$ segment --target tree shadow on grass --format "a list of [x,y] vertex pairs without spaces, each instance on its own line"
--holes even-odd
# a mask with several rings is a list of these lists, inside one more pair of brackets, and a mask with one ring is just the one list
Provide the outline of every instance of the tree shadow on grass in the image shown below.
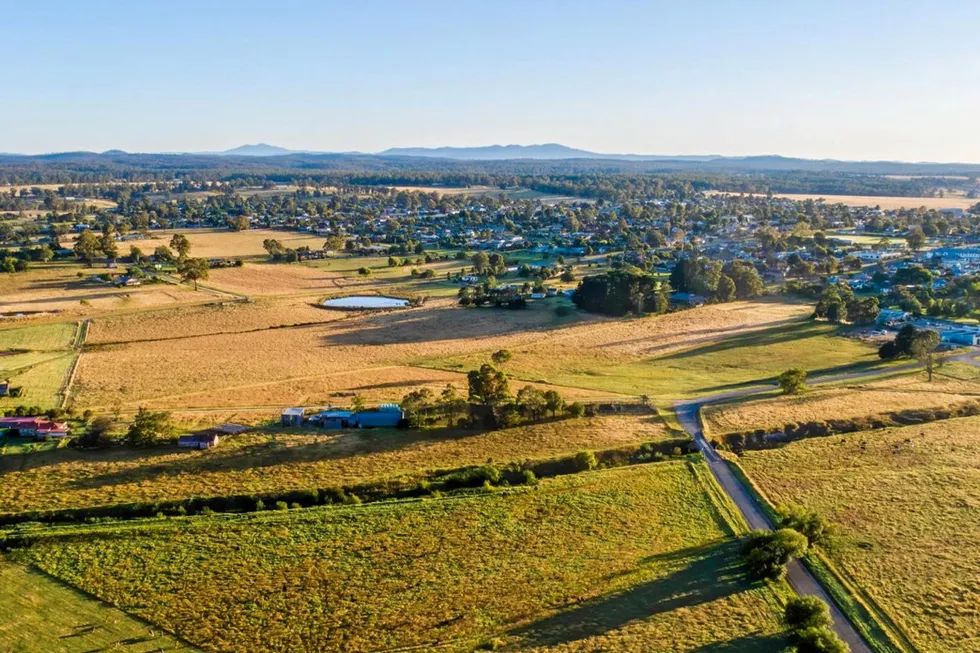
[[640,565],[662,565],[673,569],[664,576],[635,586],[620,592],[595,598],[541,620],[513,630],[509,634],[520,638],[521,647],[554,646],[573,642],[617,630],[634,621],[684,608],[693,607],[752,589],[755,585],[747,576],[738,550],[739,544],[734,539],[701,547],[652,556],[641,561]]
[[692,653],[777,653],[785,650],[788,642],[784,634],[763,635],[759,634],[752,634],[730,640],[709,644],[695,649]]

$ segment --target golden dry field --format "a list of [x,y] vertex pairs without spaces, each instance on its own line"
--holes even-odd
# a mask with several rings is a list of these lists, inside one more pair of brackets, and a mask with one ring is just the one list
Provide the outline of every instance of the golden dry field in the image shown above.
[[[809,310],[803,305],[767,303],[738,303],[637,320],[611,320],[590,315],[568,324],[549,310],[503,311],[458,308],[452,300],[433,300],[421,308],[380,313],[343,313],[343,318],[312,325],[149,341],[138,334],[131,343],[88,348],[82,355],[73,392],[77,407],[106,408],[117,405],[132,407],[145,404],[163,408],[210,408],[329,403],[335,393],[358,391],[382,399],[398,399],[416,384],[443,384],[484,362],[498,349],[511,349],[516,357],[507,371],[520,370],[521,361],[532,360],[541,366],[532,374],[517,374],[523,380],[577,388],[577,383],[563,383],[547,374],[589,364],[600,366],[639,360],[676,349],[797,319]],[[117,331],[113,319],[93,324],[91,343],[120,337],[119,332],[140,333],[137,316],[118,318],[129,326]],[[191,309],[161,316],[146,314],[148,334],[180,333],[185,327],[168,326],[167,319],[186,325]],[[465,363],[454,369],[426,364],[432,370],[415,369],[420,362],[461,356]],[[268,325],[270,305],[258,302],[230,308],[232,316],[255,308],[263,314],[257,320]],[[616,390],[583,385],[594,398],[619,394]],[[203,323],[215,309],[199,309]],[[284,308],[283,319],[288,320],[288,309]]]
[[705,406],[701,412],[707,426],[714,435],[749,430],[781,427],[785,424],[832,419],[847,419],[871,416],[887,412],[911,409],[938,408],[980,398],[980,384],[936,375],[931,383],[926,381],[923,373],[917,373],[881,380],[822,388],[818,386],[801,395],[770,397],[759,399],[750,398],[731,403]]
[[491,431],[448,429],[417,431],[376,430],[324,431],[311,430],[308,434],[246,434],[225,439],[218,448],[207,451],[185,451],[173,446],[142,450],[121,447],[94,451],[60,449],[23,456],[0,456],[0,513],[224,495],[355,484],[426,471],[483,463],[490,459],[499,462],[556,457],[587,449],[601,449],[664,439],[669,434],[657,415],[569,419]]
[[825,550],[841,570],[898,625],[917,650],[927,653],[980,650],[980,460],[980,417],[938,421],[921,425],[797,441],[777,449],[746,452],[739,462],[775,504],[799,503],[822,514],[840,531]]
[[[796,193],[775,193],[774,197],[801,201],[822,199],[827,205],[840,203],[848,206],[865,207],[878,207],[883,210],[908,209],[925,208],[938,210],[948,208],[958,208],[965,209],[978,203],[979,199],[972,199],[959,195],[941,197],[866,196],[856,195],[827,195]],[[739,195],[739,193],[731,193],[720,191],[710,191],[709,194],[724,194]]]
[[[237,232],[224,229],[202,229],[153,230],[149,239],[126,240],[118,243],[120,255],[127,255],[131,246],[137,246],[147,255],[151,254],[156,247],[169,244],[171,238],[174,233],[180,233],[186,236],[191,244],[190,255],[194,257],[213,258],[223,258],[268,256],[261,243],[267,239],[278,239],[285,247],[294,248],[308,246],[312,249],[321,249],[325,241],[323,237],[312,235],[306,235],[295,232],[260,229],[255,229]],[[65,238],[63,245],[69,249],[74,245],[74,237]]]
[[13,315],[19,313],[36,314],[40,317],[72,318],[110,312],[139,310],[170,305],[214,301],[215,295],[204,290],[197,292],[188,287],[165,283],[147,284],[137,287],[119,288],[89,281],[88,277],[105,272],[104,267],[87,268],[77,264],[59,263],[34,264],[26,273],[0,275],[0,314]]

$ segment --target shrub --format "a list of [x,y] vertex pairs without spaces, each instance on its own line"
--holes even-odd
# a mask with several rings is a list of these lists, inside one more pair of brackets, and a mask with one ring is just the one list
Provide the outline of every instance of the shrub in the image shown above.
[[599,464],[593,451],[581,451],[576,454],[574,458],[574,463],[577,470],[582,471],[587,471],[595,469]]
[[827,627],[809,628],[794,632],[791,637],[796,653],[848,653],[850,649],[847,644],[840,640],[834,632]]
[[539,482],[538,478],[532,470],[523,470],[523,483],[527,485],[537,485]]
[[798,368],[792,368],[779,375],[778,380],[779,386],[785,394],[798,394],[804,391],[807,375],[806,371]]
[[812,596],[802,596],[790,599],[785,607],[784,620],[790,629],[796,631],[814,628],[829,627],[832,623],[828,606],[819,598]]
[[781,526],[792,529],[805,536],[810,547],[825,540],[830,530],[829,526],[820,515],[797,505],[789,505],[778,508]]
[[284,501],[276,501],[274,505],[274,509],[277,510],[281,510],[283,511],[288,510],[288,504]]
[[751,534],[743,552],[746,557],[746,563],[750,573],[757,578],[769,580],[776,580],[784,577],[786,565],[792,560],[804,554],[807,549],[807,540],[805,536],[791,529],[783,528],[776,531],[755,531]]
[[265,509],[267,507],[262,499],[258,499],[255,503],[255,511],[261,511]]
[[585,408],[583,404],[579,402],[573,402],[572,404],[568,405],[567,410],[570,416],[577,418],[582,417],[585,413]]

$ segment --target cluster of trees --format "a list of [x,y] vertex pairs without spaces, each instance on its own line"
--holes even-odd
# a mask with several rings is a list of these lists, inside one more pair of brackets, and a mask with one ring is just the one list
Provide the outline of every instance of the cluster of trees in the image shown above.
[[657,280],[654,276],[632,267],[622,267],[603,274],[590,276],[583,278],[572,298],[574,303],[580,308],[586,311],[616,316],[629,314],[642,315],[647,312],[656,313],[665,313],[669,308],[669,297],[670,287],[665,283]]
[[492,277],[483,283],[475,286],[463,286],[458,292],[460,306],[478,306],[491,305],[498,308],[519,309],[527,308],[528,303],[522,295],[530,290],[530,285],[517,289],[496,286],[496,281]]
[[169,413],[150,411],[141,406],[121,439],[113,435],[119,416],[100,415],[91,420],[87,427],[75,440],[74,444],[83,447],[104,447],[119,441],[131,446],[143,447],[172,441],[177,432]]
[[471,410],[471,419],[475,421],[481,420],[492,427],[510,427],[518,424],[524,419],[533,421],[541,419],[548,412],[555,418],[559,412],[567,411],[574,416],[584,415],[584,407],[577,403],[567,405],[561,394],[554,390],[543,391],[530,386],[525,386],[514,396],[511,392],[508,377],[498,366],[504,365],[512,357],[507,350],[500,350],[492,355],[491,361],[482,365],[479,369],[470,371],[467,376],[468,388],[468,399]]
[[786,653],[847,653],[851,648],[832,631],[833,624],[828,606],[819,598],[811,596],[792,597],[787,603],[784,610],[784,621],[789,630],[789,636],[792,646]]
[[857,298],[848,284],[842,282],[826,286],[815,308],[813,317],[827,320],[834,323],[870,324],[876,320],[880,312],[879,301],[877,297],[871,297]]
[[725,264],[706,258],[687,257],[677,261],[670,274],[670,285],[675,291],[693,293],[715,301],[724,302],[749,299],[761,295],[764,290],[764,283],[756,267],[750,263],[736,259]]
[[777,580],[784,577],[787,565],[790,561],[803,555],[813,546],[825,540],[830,532],[829,526],[819,514],[794,505],[779,508],[777,512],[779,516],[779,528],[774,531],[754,531],[748,536],[743,551],[749,572],[755,577],[766,580]]
[[908,357],[915,358],[924,365],[928,375],[928,380],[932,381],[934,369],[941,361],[937,354],[937,348],[940,342],[939,334],[935,330],[927,329],[918,329],[912,325],[906,325],[898,333],[894,339],[883,344],[879,347],[878,354],[881,359],[890,360],[902,357]]

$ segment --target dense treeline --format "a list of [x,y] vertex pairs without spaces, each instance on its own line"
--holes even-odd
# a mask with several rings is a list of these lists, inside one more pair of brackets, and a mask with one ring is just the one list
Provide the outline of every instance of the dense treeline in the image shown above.
[[[60,183],[108,184],[113,182],[236,181],[325,184],[466,186],[523,187],[542,191],[613,200],[640,199],[658,194],[658,182],[698,191],[710,188],[739,192],[801,192],[822,194],[919,195],[957,183],[940,175],[961,175],[974,178],[980,173],[980,166],[927,164],[816,162],[768,157],[703,161],[677,160],[634,161],[594,159],[474,161],[391,156],[324,154],[297,154],[273,157],[249,157],[196,155],[132,154],[114,152],[106,153],[69,153],[35,156],[0,155],[0,184],[29,185]],[[930,178],[895,179],[884,175],[938,175]]]

